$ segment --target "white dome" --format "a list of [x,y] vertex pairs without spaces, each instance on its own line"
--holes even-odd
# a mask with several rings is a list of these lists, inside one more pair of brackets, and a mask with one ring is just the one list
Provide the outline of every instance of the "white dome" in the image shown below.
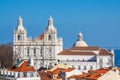
[[78,39],[75,44],[75,46],[82,47],[87,47],[88,46],[86,42],[83,40],[83,36],[81,32],[80,34],[79,32]]
[[75,46],[83,47],[87,47],[88,46],[86,42],[84,41],[76,41]]

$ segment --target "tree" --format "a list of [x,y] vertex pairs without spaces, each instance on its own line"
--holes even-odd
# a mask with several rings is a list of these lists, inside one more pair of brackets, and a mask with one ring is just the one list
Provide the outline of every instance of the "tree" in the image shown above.
[[0,47],[0,67],[3,68],[11,67],[13,63],[13,47],[12,43],[7,43],[9,44],[1,44]]

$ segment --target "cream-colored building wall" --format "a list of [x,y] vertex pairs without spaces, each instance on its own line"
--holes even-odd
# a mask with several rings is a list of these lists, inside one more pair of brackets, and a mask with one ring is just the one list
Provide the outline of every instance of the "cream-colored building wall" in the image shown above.
[[[115,71],[111,70],[109,71],[102,76],[97,79],[99,80],[120,80],[120,76],[119,71]],[[102,75],[102,74],[101,73],[101,75]]]

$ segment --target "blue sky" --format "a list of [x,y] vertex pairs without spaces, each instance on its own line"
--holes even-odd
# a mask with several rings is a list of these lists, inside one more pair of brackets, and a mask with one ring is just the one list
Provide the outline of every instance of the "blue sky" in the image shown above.
[[28,33],[28,37],[36,37],[44,31],[44,30],[47,26],[47,22],[50,15],[52,15],[52,16],[54,20],[54,25],[57,29],[58,33],[58,36],[63,37],[64,43],[64,47],[67,48],[71,47],[73,45],[77,38],[77,34],[78,36],[79,32],[82,32],[84,36],[84,40],[86,41],[89,46],[111,47],[120,47],[120,0],[0,0],[0,36],[1,36],[0,40],[0,44],[5,43],[12,42],[13,40],[13,31],[15,28],[17,24],[17,20],[19,15],[21,15],[23,19],[24,23],[24,27],[26,28]]

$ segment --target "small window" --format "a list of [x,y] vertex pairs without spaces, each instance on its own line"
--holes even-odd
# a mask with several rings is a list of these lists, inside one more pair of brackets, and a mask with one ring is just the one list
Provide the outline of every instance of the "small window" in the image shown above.
[[30,72],[30,77],[34,77],[33,72]]
[[53,67],[51,62],[48,67],[48,69],[51,69]]
[[58,62],[60,62],[60,59],[58,59]]
[[20,77],[20,72],[18,72],[18,77]]
[[74,68],[74,65],[72,65],[72,68]]
[[81,66],[78,66],[78,70],[81,70]]
[[40,55],[42,58],[43,54],[42,56],[43,52],[41,48],[40,51]]
[[112,63],[112,62],[111,58],[108,58],[108,63]]
[[50,46],[48,49],[49,53],[53,52],[52,51]]
[[51,41],[52,38],[50,34],[48,37],[49,42],[50,41]]
[[67,58],[67,63],[69,61]]
[[21,40],[21,35],[18,35],[18,40]]
[[91,64],[90,66],[90,70],[93,70],[93,66]]
[[27,72],[24,72],[24,77],[27,77]]
[[67,63],[64,63],[64,65],[67,65]]
[[103,59],[100,59],[100,64],[104,63],[103,62]]
[[85,65],[84,68],[85,71],[87,69]]
[[36,48],[32,49],[34,50],[34,56],[36,56]]
[[29,46],[27,49],[27,56],[29,56],[30,50]]

